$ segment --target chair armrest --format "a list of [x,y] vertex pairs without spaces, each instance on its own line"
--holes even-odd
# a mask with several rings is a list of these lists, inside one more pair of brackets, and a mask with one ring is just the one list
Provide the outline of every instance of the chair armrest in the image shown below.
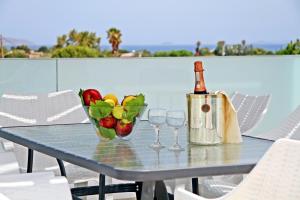
[[13,151],[14,149],[14,143],[10,141],[4,139],[0,139],[0,142],[3,147],[4,151]]

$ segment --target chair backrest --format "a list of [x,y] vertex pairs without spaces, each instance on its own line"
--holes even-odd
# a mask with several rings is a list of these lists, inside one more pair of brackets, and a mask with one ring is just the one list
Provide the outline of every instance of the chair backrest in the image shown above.
[[[67,90],[68,91],[63,91],[44,94],[33,94],[29,95],[11,94],[3,94],[0,98],[0,127],[28,126],[37,125],[66,124],[83,123],[90,122],[82,107],[79,97],[73,91]],[[38,171],[45,170],[59,169],[55,159],[40,153],[35,152],[34,156],[33,169]],[[14,144],[14,149],[21,171],[25,171],[27,164],[27,149],[20,145]]]
[[45,94],[24,95],[10,94],[3,94],[0,100],[0,126],[4,127],[21,126],[43,125],[60,124],[84,123],[89,121],[81,105],[80,98],[72,91],[68,90],[66,91],[57,92]]
[[231,99],[232,103],[236,110],[240,109],[239,108],[242,104],[242,103],[247,95],[242,94],[237,92],[235,92],[231,97]]
[[228,195],[228,199],[254,199],[277,200],[287,199],[292,200],[296,200],[300,199],[300,176],[299,172],[300,164],[300,141],[293,140],[289,139],[280,139],[274,143],[271,147],[251,172],[241,184]]
[[257,136],[260,136],[266,138],[275,140],[281,138],[285,138],[283,137],[300,140],[300,104],[292,113],[288,115],[288,116],[278,127],[271,130],[261,134]]
[[242,133],[248,132],[249,131],[255,127],[263,118],[263,117],[267,111],[267,108],[269,104],[271,96],[270,95],[254,96],[247,95],[238,93],[239,92],[235,92],[232,96],[231,100],[237,112],[239,124],[241,132]]

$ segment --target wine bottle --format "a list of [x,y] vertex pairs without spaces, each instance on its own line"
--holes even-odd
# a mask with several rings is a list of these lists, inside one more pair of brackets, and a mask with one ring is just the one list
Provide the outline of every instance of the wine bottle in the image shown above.
[[204,73],[203,73],[204,71],[203,66],[201,61],[197,61],[195,62],[194,63],[195,80],[194,94],[208,94],[208,93],[206,89],[204,77]]

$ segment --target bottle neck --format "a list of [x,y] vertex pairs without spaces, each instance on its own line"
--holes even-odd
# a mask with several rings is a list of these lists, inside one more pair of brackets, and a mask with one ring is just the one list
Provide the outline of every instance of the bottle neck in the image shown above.
[[197,94],[208,94],[205,86],[203,71],[196,71],[195,74],[195,84],[194,93]]

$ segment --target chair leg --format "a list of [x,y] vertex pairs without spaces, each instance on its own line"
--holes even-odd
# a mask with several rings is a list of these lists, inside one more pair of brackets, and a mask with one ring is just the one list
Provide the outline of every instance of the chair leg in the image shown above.
[[138,188],[136,194],[136,198],[137,200],[141,200],[142,191],[143,183],[141,182],[136,182]]
[[33,155],[34,151],[32,149],[28,148],[28,153],[27,168],[27,173],[32,173],[33,165]]
[[[84,187],[88,187],[88,181],[86,181],[82,182],[74,183],[74,188]],[[82,200],[86,200],[89,198],[86,196],[82,196],[78,199]]]
[[105,200],[105,175],[101,174],[99,176],[99,200]]
[[62,176],[63,176],[67,177],[65,169],[65,167],[62,160],[58,159],[56,159],[58,163],[60,169],[61,175]]
[[82,200],[82,199],[74,195],[72,195],[72,199],[75,200]]
[[199,185],[198,179],[199,178],[192,178],[192,192],[195,194],[199,195],[199,186],[198,183]]

